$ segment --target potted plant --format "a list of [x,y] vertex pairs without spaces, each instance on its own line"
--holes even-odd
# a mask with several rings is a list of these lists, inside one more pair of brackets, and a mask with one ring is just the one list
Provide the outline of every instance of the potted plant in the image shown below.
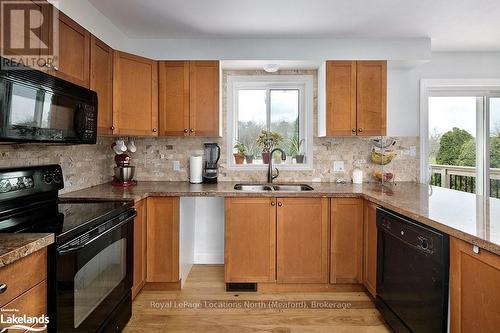
[[242,143],[239,142],[235,144],[234,147],[237,151],[238,152],[233,153],[233,154],[235,161],[236,164],[243,164],[243,162],[245,158],[246,146]]
[[270,159],[270,153],[273,148],[281,143],[283,139],[282,135],[274,131],[262,130],[258,137],[256,141],[257,146],[262,150],[262,156],[264,164],[268,164]]
[[289,141],[288,148],[288,152],[290,155],[295,157],[297,163],[300,164],[304,163],[305,156],[301,151],[301,147],[305,140],[303,139],[299,139],[298,137],[294,136]]
[[253,144],[248,144],[250,145],[246,145],[245,158],[247,164],[252,164],[253,162],[255,151],[255,145]]

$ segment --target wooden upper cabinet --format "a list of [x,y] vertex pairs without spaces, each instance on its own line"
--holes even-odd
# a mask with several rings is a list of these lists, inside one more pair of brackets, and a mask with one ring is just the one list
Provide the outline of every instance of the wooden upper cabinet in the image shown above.
[[191,61],[190,66],[190,131],[197,136],[219,136],[219,61]]
[[377,205],[371,202],[365,200],[364,205],[363,220],[364,218],[363,229],[363,246],[364,250],[363,257],[363,283],[372,296],[375,297],[376,293],[377,267],[377,237],[376,214]]
[[190,92],[189,88],[190,80],[190,61],[161,61],[159,64],[159,135],[166,136],[178,136],[189,135],[190,123]]
[[159,93],[160,105],[159,109],[160,127],[160,135],[171,136],[199,136],[212,137],[219,136],[219,83],[219,61],[161,61],[159,65],[160,85]]
[[329,198],[277,198],[277,283],[328,283],[329,249]]
[[457,239],[450,237],[450,331],[458,333],[473,332],[491,333],[498,332],[500,325],[500,256],[484,250],[480,249],[478,253],[474,252],[473,245]]
[[326,102],[324,122],[322,129],[325,136],[374,136],[386,134],[387,65],[387,61],[326,61]]
[[113,120],[115,129],[113,134],[130,135],[153,136],[158,136],[158,66],[157,61],[118,51],[114,51],[114,55],[113,64],[114,68],[113,91]]
[[330,273],[330,283],[362,283],[363,245],[363,200],[358,198],[332,198],[331,203],[331,250]]
[[94,36],[91,36],[91,55],[90,64],[91,68],[90,89],[96,91],[98,96],[98,134],[105,135],[113,134],[113,50],[107,45]]
[[179,271],[179,197],[149,197],[146,204],[147,208],[147,273],[146,282],[159,282],[164,283],[177,282],[180,280]]
[[276,278],[275,266],[276,262],[276,198],[225,198],[225,282],[273,282]]
[[84,87],[89,87],[90,79],[90,33],[70,18],[61,12],[58,13],[59,25],[59,57],[54,66],[53,74],[63,79]]
[[326,61],[327,68],[326,87],[327,102],[326,109],[326,132],[327,136],[343,136],[356,135],[357,130],[356,117],[356,61]]
[[147,260],[146,256],[147,236],[147,224],[146,199],[143,199],[135,204],[135,208],[137,212],[137,215],[134,222],[134,246],[133,253],[134,251],[133,262],[134,260],[133,276],[132,297],[134,299],[144,285],[146,280],[146,264]]
[[387,88],[387,61],[357,61],[357,123],[358,135],[368,136],[386,135],[386,110]]

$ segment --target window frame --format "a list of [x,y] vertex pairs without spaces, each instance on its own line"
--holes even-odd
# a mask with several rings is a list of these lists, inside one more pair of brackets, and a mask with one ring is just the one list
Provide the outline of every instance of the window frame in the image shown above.
[[420,82],[420,182],[424,184],[428,184],[431,176],[429,170],[428,155],[429,149],[428,145],[429,133],[429,97],[440,97],[467,96],[476,97],[476,194],[481,195],[487,198],[490,196],[489,176],[490,156],[490,137],[489,132],[490,98],[496,98],[500,97],[500,79],[422,79]]
[[303,133],[303,138],[305,138],[305,147],[306,163],[302,164],[281,164],[277,165],[280,170],[313,170],[313,142],[314,138],[313,133],[313,75],[233,75],[228,76],[227,93],[227,121],[226,132],[228,138],[226,155],[227,159],[227,166],[229,170],[248,171],[267,169],[267,164],[243,164],[239,165],[235,164],[233,157],[233,147],[237,133],[238,125],[238,118],[236,113],[238,109],[238,91],[246,89],[265,89],[267,97],[266,108],[266,116],[269,122],[270,112],[269,94],[270,90],[282,90],[290,89],[299,90],[299,133]]

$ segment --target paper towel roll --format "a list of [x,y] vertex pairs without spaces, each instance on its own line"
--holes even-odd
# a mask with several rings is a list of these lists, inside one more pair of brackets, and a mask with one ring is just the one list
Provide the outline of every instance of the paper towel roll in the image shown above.
[[202,183],[203,179],[202,178],[203,160],[202,156],[190,156],[189,162],[190,174],[190,183]]

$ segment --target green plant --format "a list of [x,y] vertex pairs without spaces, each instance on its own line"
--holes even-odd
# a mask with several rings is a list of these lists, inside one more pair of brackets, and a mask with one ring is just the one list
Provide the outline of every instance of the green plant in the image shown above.
[[305,140],[306,139],[299,139],[296,135],[288,140],[287,149],[287,155],[290,156],[294,156],[299,155],[299,154],[301,151],[301,147]]
[[258,147],[262,149],[262,152],[266,153],[270,152],[273,147],[278,146],[282,141],[283,143],[283,137],[280,133],[273,131],[262,130],[257,139],[256,138],[256,143]]
[[237,154],[241,156],[245,156],[245,155],[247,151],[247,146],[244,144],[240,142],[237,142],[234,146],[235,149],[237,149]]

